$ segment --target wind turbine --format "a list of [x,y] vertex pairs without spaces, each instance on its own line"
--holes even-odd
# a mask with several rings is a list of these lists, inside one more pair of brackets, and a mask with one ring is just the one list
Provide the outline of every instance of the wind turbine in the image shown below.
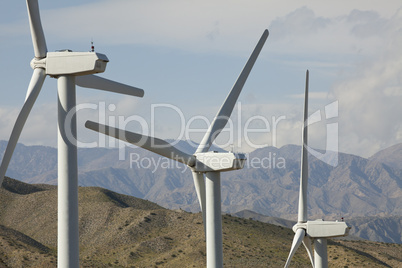
[[83,87],[98,89],[140,97],[144,94],[143,90],[99,77],[92,74],[104,72],[108,59],[105,55],[93,52],[73,52],[69,50],[54,52],[48,52],[40,17],[38,0],[26,0],[35,57],[31,62],[33,73],[23,106],[17,118],[4,154],[0,168],[0,186],[2,182],[17,143],[24,125],[42,87],[46,76],[48,75],[58,80],[58,267],[79,267],[79,244],[78,221],[78,194],[76,130],[76,119],[75,115],[76,97],[75,89],[77,85]]
[[[348,235],[350,229],[345,222],[316,220],[317,221],[307,221],[307,196],[308,174],[308,153],[307,149],[308,143],[308,98],[309,72],[307,69],[306,74],[305,97],[303,121],[302,143],[301,166],[301,172],[299,196],[298,217],[298,221],[292,228],[295,233],[291,248],[285,267],[289,267],[291,260],[301,243],[303,243],[306,249],[313,267],[318,268],[328,267],[327,250],[327,238],[339,237]],[[312,239],[314,242],[314,256],[313,258],[312,246]]]
[[208,152],[213,142],[225,126],[231,114],[240,93],[255,62],[268,36],[268,30],[265,30],[229,94],[214,119],[194,154],[190,155],[178,149],[169,143],[160,139],[115,128],[90,121],[86,122],[85,126],[90,129],[116,138],[138,146],[168,158],[178,161],[187,165],[191,168],[195,187],[201,208],[206,231],[207,263],[207,267],[223,267],[222,232],[220,176],[220,172],[235,170],[243,168],[246,159],[244,154],[230,152],[224,153],[212,152]]

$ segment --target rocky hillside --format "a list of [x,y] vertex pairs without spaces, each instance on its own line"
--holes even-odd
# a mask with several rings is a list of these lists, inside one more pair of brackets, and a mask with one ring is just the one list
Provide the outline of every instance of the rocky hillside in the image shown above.
[[[163,208],[154,203],[133,197],[119,194],[105,189],[94,187],[81,187],[79,191],[80,263],[82,267],[205,267],[205,243],[201,215],[178,210],[174,211]],[[14,180],[6,178],[4,185],[0,190],[0,267],[56,267],[57,253],[56,246],[57,230],[57,191],[56,187],[47,185],[30,185]],[[290,229],[249,219],[245,219],[223,214],[224,261],[225,267],[283,267],[294,235]],[[397,267],[402,264],[401,252],[402,245],[359,241],[336,241],[330,241],[328,247],[330,267]],[[294,267],[309,267],[305,251],[301,249],[297,252],[293,263]]]

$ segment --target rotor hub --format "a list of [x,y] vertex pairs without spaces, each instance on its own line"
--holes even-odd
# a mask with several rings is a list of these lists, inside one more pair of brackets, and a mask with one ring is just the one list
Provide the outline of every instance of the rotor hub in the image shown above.
[[32,69],[43,68],[41,69],[46,69],[46,58],[36,58],[36,57],[31,60],[30,65]]
[[307,223],[305,222],[298,222],[300,223],[296,223],[292,228],[292,229],[294,232],[295,234],[298,229],[302,229],[307,230]]

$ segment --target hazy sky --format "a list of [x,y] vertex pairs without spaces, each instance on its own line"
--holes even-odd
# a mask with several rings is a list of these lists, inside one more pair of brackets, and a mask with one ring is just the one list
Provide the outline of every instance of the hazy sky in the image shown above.
[[[219,141],[220,145],[232,143],[244,150],[251,150],[250,146],[300,144],[301,125],[305,70],[310,69],[310,115],[321,109],[323,119],[326,106],[338,100],[338,116],[327,121],[323,120],[310,128],[310,145],[325,149],[327,142],[327,123],[338,124],[339,150],[367,157],[382,149],[402,141],[402,4],[400,0],[378,1],[255,1],[221,1],[147,0],[61,1],[39,0],[43,26],[49,51],[69,48],[75,51],[89,51],[93,39],[96,51],[107,55],[110,61],[105,73],[100,76],[144,88],[145,98],[128,97],[77,87],[77,102],[82,109],[78,113],[79,140],[86,142],[99,141],[97,137],[82,127],[86,119],[98,121],[105,117],[104,122],[163,138],[178,139],[190,138],[199,142],[208,123],[216,113],[232,86],[263,31],[268,27],[270,35],[243,90],[229,126],[233,131],[233,142],[230,130],[226,131]],[[33,54],[25,1],[3,1],[0,10],[1,89],[0,94],[0,139],[8,140],[11,130],[24,99],[32,71],[29,65]],[[56,145],[56,112],[57,88],[55,79],[48,77],[19,141],[26,144]],[[187,130],[201,129],[198,134]]]

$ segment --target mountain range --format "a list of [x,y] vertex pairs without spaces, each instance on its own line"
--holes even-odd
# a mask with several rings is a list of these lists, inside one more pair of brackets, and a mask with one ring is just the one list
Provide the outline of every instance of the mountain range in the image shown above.
[[[308,210],[310,219],[324,218],[328,220],[345,218],[347,222],[355,223],[355,235],[378,241],[401,243],[402,237],[391,230],[379,235],[373,226],[381,226],[376,220],[380,220],[382,228],[401,230],[402,200],[402,144],[398,144],[379,152],[368,158],[338,152],[338,165],[334,167],[309,154]],[[117,149],[93,148],[93,149],[78,149],[79,167],[79,185],[84,186],[93,186],[102,187],[120,193],[152,201],[166,208],[198,212],[199,207],[190,172],[187,167],[139,148],[126,148],[123,153]],[[244,169],[234,172],[222,173],[222,210],[227,213],[234,213],[244,210],[249,210],[267,216],[281,218],[293,221],[297,218],[297,212],[300,170],[300,146],[288,145],[279,148],[267,147],[256,150],[247,155],[247,163]],[[43,146],[27,146],[18,144],[6,175],[28,183],[57,184],[57,149]],[[176,144],[184,151],[191,153],[194,148],[183,140]],[[0,155],[5,151],[6,141],[0,141]]]
[[[349,235],[344,239],[357,240],[366,240],[390,243],[402,244],[402,216],[370,216],[366,217],[359,217],[348,219],[347,223],[351,228]],[[296,221],[293,221],[280,218],[267,216],[248,210],[244,210],[231,214],[234,216],[255,220],[288,228],[292,228]]]

